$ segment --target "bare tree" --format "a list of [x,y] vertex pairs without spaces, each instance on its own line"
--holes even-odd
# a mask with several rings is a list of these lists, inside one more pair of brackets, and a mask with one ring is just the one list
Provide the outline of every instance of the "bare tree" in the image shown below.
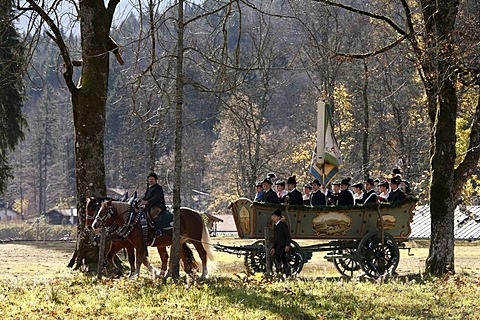
[[[78,215],[79,219],[77,247],[69,265],[79,267],[84,263],[88,263],[97,260],[97,256],[90,243],[88,235],[85,229],[85,204],[88,196],[106,195],[104,157],[104,143],[105,111],[108,88],[109,62],[109,52],[113,50],[119,62],[124,63],[118,52],[118,46],[109,35],[114,12],[120,0],[110,0],[106,7],[103,1],[88,0],[80,1],[77,9],[80,23],[82,58],[75,61],[72,57],[70,51],[63,38],[59,17],[63,14],[58,11],[55,3],[49,8],[41,6],[33,0],[25,0],[29,6],[18,8],[32,14],[32,18],[39,17],[42,21],[41,25],[46,24],[49,30],[47,34],[58,45],[64,64],[64,79],[71,96],[75,137],[76,185]],[[75,84],[74,71],[75,66],[81,67],[80,74],[77,84]]]

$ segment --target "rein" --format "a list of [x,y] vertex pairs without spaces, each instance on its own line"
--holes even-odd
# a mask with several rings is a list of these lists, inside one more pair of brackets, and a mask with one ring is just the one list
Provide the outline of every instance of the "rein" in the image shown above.
[[[129,208],[128,212],[128,216],[124,219],[125,223],[121,226],[114,221],[111,225],[107,226],[107,232],[111,235],[116,235],[125,239],[128,237],[133,230],[135,226],[138,222],[140,218],[140,213],[135,212],[134,208]],[[96,219],[101,222],[105,224],[106,221],[114,217],[118,214],[117,209],[112,206],[107,206],[107,214],[101,217],[97,216]]]

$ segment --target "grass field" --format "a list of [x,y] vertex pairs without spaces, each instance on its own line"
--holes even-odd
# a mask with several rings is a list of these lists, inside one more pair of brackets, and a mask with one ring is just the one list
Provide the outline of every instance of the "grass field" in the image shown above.
[[[420,242],[410,243],[412,256],[407,255],[407,251],[402,250],[397,278],[384,281],[344,281],[338,274],[331,263],[324,260],[322,253],[316,253],[311,261],[307,263],[299,277],[285,281],[275,281],[264,279],[261,274],[247,276],[243,271],[243,258],[228,254],[215,252],[216,269],[211,272],[211,278],[204,282],[191,284],[167,282],[151,279],[144,269],[140,279],[97,279],[65,267],[73,252],[74,242],[43,242],[0,243],[0,319],[480,319],[480,308],[477,301],[480,294],[480,246],[470,243],[459,243],[456,247],[456,265],[457,275],[439,279],[422,277],[422,272],[428,252],[428,244]],[[212,242],[240,245],[251,242],[230,238],[213,238]],[[158,254],[152,250],[150,255],[155,266],[159,266]]]

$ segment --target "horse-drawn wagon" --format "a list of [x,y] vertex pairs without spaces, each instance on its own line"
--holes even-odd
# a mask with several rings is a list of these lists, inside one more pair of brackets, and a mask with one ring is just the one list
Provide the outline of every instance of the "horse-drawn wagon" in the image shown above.
[[325,258],[329,261],[333,262],[336,268],[343,276],[352,277],[362,274],[375,278],[387,274],[394,273],[400,258],[399,249],[404,243],[411,232],[410,224],[413,218],[413,210],[416,204],[416,200],[410,197],[403,201],[391,204],[385,203],[380,203],[368,206],[334,207],[327,206],[321,207],[278,205],[255,202],[242,197],[230,205],[239,236],[243,239],[256,239],[252,244],[244,246],[227,246],[218,244],[214,247],[220,251],[244,255],[247,270],[251,272],[264,272],[270,267],[275,270],[275,264],[268,264],[268,249],[270,245],[269,240],[273,232],[273,224],[270,218],[272,213],[277,209],[281,208],[291,233],[292,239],[316,239],[318,243],[302,247],[294,240],[289,258],[289,263],[294,273],[299,273],[302,269],[304,264],[311,259],[314,252],[326,252]]

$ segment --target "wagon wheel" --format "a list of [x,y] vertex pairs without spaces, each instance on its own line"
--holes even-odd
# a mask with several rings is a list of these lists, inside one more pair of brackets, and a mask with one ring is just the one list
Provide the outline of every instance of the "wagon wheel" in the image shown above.
[[399,248],[394,238],[387,233],[384,233],[384,240],[382,244],[380,231],[366,235],[360,242],[358,250],[360,260],[359,263],[365,274],[373,278],[377,278],[388,273],[393,273],[397,267],[399,262]]
[[266,272],[266,258],[265,245],[264,247],[265,241],[263,240],[257,240],[250,245],[253,246],[259,246],[258,250],[253,251],[249,251],[245,254],[245,258],[244,262],[248,274],[253,274],[257,272]]
[[357,258],[355,257],[357,254],[356,249],[350,248],[342,249],[334,251],[334,255],[344,255],[344,258],[339,258],[333,259],[334,266],[341,275],[348,278],[353,278],[360,275],[361,268]]
[[[292,242],[288,258],[288,263],[289,263],[292,275],[299,274],[303,268],[304,262],[305,264],[305,258],[304,260],[305,255],[303,251],[299,245],[294,241],[292,241]],[[274,270],[278,272],[280,271],[278,270]],[[276,268],[271,268],[274,269]]]
[[[259,272],[263,273],[266,272],[266,256],[264,244],[266,242],[263,240],[258,240],[251,244],[251,246],[258,246],[260,250],[250,251],[245,254],[245,266],[248,274],[253,274]],[[304,262],[304,253],[300,246],[293,240],[289,256],[288,262],[290,266],[292,274],[296,274],[300,273],[303,268]],[[272,263],[272,272],[281,272],[281,270],[277,270],[277,267],[275,263]]]

